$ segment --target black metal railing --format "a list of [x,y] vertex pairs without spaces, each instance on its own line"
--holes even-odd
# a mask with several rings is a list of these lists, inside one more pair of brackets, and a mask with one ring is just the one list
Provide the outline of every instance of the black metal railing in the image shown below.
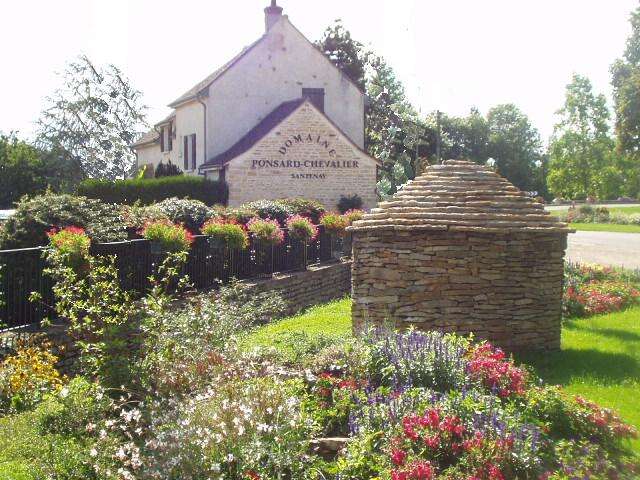
[[[336,246],[331,237],[319,226],[319,234],[316,240],[307,245],[289,236],[285,230],[285,241],[277,246],[264,248],[251,239],[247,250],[233,250],[212,247],[206,236],[196,236],[190,249],[184,272],[196,289],[207,289],[228,281],[232,278],[245,279],[269,276],[274,273],[304,270],[310,265],[329,260],[341,252],[340,245]],[[43,272],[47,265],[43,255],[44,247],[11,250],[0,250],[0,330],[36,324],[51,315],[55,300],[52,290],[54,280]],[[149,288],[149,278],[163,259],[163,254],[155,254],[148,240],[140,239],[120,242],[91,244],[92,255],[114,255],[121,286],[128,290],[143,292]],[[28,299],[33,291],[39,293],[42,301],[32,302]]]

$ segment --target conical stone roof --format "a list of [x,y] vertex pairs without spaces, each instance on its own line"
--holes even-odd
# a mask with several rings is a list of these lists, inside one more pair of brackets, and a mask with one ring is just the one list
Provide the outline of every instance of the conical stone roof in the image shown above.
[[522,231],[570,233],[574,231],[545,211],[543,206],[487,167],[469,161],[449,160],[442,164],[428,167],[425,172],[414,180],[409,182],[389,200],[381,203],[349,228],[350,232],[383,229],[404,230],[438,230],[507,233]]

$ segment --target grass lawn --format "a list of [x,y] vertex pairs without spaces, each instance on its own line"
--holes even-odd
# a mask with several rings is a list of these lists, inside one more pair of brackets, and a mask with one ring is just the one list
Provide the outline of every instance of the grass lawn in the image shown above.
[[[640,306],[626,311],[584,319],[569,320],[565,322],[562,335],[562,350],[558,352],[520,356],[518,360],[532,365],[538,375],[548,382],[562,385],[571,393],[581,395],[602,405],[617,410],[625,420],[640,429]],[[350,299],[345,299],[313,308],[302,314],[260,328],[250,334],[246,341],[252,345],[272,345],[287,349],[286,342],[292,332],[301,332],[310,335],[344,335],[351,332],[350,309]],[[635,440],[633,446],[636,451],[640,453],[640,440]]]
[[[622,206],[618,207],[607,208],[611,214],[632,215],[630,214],[640,213],[640,206]],[[568,205],[566,208],[550,210],[551,215],[559,216],[565,214],[568,210]]]
[[603,231],[607,232],[628,233],[640,233],[640,225],[625,225],[617,224],[595,223],[571,223],[570,227],[575,229],[579,231]]

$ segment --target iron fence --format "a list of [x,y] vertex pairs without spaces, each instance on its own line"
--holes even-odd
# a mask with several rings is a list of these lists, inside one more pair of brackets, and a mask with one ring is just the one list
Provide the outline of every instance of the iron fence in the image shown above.
[[[332,238],[319,227],[319,237],[307,245],[285,233],[285,240],[281,245],[264,248],[251,238],[248,250],[231,250],[212,246],[205,235],[196,236],[190,250],[184,270],[194,288],[201,289],[212,288],[233,278],[245,279],[269,276],[274,273],[304,270],[310,265],[329,260],[337,253],[341,253],[341,246],[332,245]],[[44,247],[10,250],[0,250],[0,331],[37,324],[52,314],[55,299],[52,290],[54,280],[43,272],[47,266],[43,255]],[[143,293],[149,288],[149,279],[163,260],[163,255],[154,252],[148,240],[141,239],[120,242],[91,244],[92,255],[113,256],[122,288]],[[42,301],[34,302],[29,300],[32,292],[38,293]]]

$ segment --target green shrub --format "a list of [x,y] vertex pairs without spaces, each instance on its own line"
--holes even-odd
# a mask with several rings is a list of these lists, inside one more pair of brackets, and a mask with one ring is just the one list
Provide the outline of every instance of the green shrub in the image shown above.
[[155,178],[159,178],[166,177],[183,175],[183,172],[175,165],[169,160],[167,164],[165,164],[162,162],[159,163],[155,170]]
[[239,224],[245,225],[253,218],[258,216],[258,212],[256,210],[242,206],[241,207],[229,209],[219,208],[214,207],[214,212],[226,220],[235,222]]
[[284,239],[284,232],[277,221],[272,219],[265,219],[253,218],[247,225],[248,230],[258,242],[264,245],[278,245],[282,243]]
[[226,248],[233,249],[243,249],[247,248],[249,243],[248,234],[242,226],[235,223],[231,223],[215,219],[213,219],[206,222],[202,228],[202,233],[210,238],[223,244]]
[[111,203],[133,204],[137,201],[147,205],[173,197],[188,198],[201,201],[208,205],[221,204],[226,204],[228,196],[228,188],[225,182],[207,180],[201,177],[187,176],[181,175],[150,179],[138,179],[118,180],[114,182],[102,180],[91,179],[83,181],[78,188],[78,194],[93,198],[97,198],[103,201]]
[[152,206],[157,210],[166,216],[171,222],[184,225],[189,230],[193,232],[199,231],[205,222],[214,216],[214,212],[202,202],[198,200],[182,199],[173,197],[162,201]]
[[280,225],[284,225],[287,218],[295,213],[293,207],[282,203],[281,201],[273,200],[259,200],[240,206],[243,208],[256,211],[259,217],[263,219],[274,219],[278,221]]
[[146,224],[142,231],[143,238],[159,244],[163,251],[170,253],[187,251],[193,241],[193,236],[185,227],[165,221],[156,221]]
[[132,205],[121,205],[121,214],[123,218],[130,237],[135,237],[145,224],[153,221],[164,220],[169,220],[169,217],[155,205],[145,206],[138,204]]
[[301,241],[306,242],[314,240],[318,234],[318,228],[313,224],[309,218],[298,215],[293,215],[287,219],[286,224],[290,236]]
[[54,394],[48,396],[38,407],[35,412],[38,430],[42,434],[57,434],[80,437],[85,434],[89,425],[96,425],[106,416],[110,405],[110,400],[103,388],[96,383],[92,383],[83,377],[79,376],[70,381],[68,385]]
[[297,214],[309,218],[314,224],[318,224],[320,218],[326,211],[325,207],[319,202],[313,200],[309,200],[301,198],[295,198],[291,199],[284,199],[278,200],[278,203],[290,208],[293,210],[293,214]]
[[323,215],[320,220],[320,224],[324,227],[326,232],[332,235],[336,235],[340,236],[344,234],[345,230],[348,225],[348,221],[345,216],[337,213],[328,212]]
[[63,228],[69,226],[75,226],[84,228],[91,239],[96,242],[109,242],[127,240],[127,235],[123,219],[118,206],[105,204],[99,200],[65,194],[55,194],[48,192],[42,195],[31,197],[24,197],[17,205],[15,214],[9,218],[0,232],[0,248],[4,249],[23,248],[42,246],[48,244],[47,232],[54,228]]
[[363,203],[362,199],[359,195],[355,194],[350,196],[341,196],[337,206],[340,213],[345,213],[350,210],[358,210],[362,208]]

